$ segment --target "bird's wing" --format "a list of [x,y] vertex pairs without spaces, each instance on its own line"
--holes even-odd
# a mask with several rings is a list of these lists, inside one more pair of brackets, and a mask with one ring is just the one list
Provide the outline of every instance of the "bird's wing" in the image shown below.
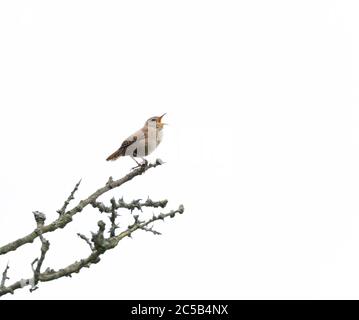
[[125,140],[123,142],[120,148],[120,149],[124,150],[128,148],[129,146],[133,144],[138,140],[138,136],[136,135],[132,135]]
[[124,140],[119,149],[109,156],[106,160],[108,161],[115,160],[121,156],[124,156],[127,148],[132,145],[138,141],[140,141],[145,138],[144,134],[140,130],[138,131]]

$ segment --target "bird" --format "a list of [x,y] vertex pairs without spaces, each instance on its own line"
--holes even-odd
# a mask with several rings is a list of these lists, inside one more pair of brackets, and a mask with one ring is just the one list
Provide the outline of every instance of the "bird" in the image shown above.
[[[144,157],[148,155],[154,151],[161,142],[163,137],[163,127],[167,124],[162,122],[162,118],[167,114],[165,113],[160,116],[155,116],[148,119],[145,123],[143,127],[131,135],[126,139],[122,142],[121,146],[106,159],[108,161],[112,161],[116,160],[121,157],[125,156],[129,156],[140,166],[147,164],[147,160]],[[135,158],[139,158],[143,160],[142,164],[138,162]]]

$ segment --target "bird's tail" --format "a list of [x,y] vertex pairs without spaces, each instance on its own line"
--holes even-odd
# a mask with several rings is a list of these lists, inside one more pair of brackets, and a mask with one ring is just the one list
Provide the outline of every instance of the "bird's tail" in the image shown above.
[[123,149],[118,149],[118,150],[109,156],[106,160],[109,161],[113,161],[117,159],[121,156],[123,155],[122,150]]

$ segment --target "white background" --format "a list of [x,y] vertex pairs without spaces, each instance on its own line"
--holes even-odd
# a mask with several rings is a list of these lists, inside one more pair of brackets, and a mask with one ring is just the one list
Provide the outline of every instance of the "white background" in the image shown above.
[[[109,164],[104,160],[130,134],[141,127],[147,118],[167,112],[167,126],[163,143],[149,159],[161,158],[168,163],[134,180],[112,194],[127,200],[138,198],[169,199],[169,210],[183,203],[186,209],[185,214],[157,225],[162,237],[139,231],[103,257],[101,262],[73,277],[40,284],[40,289],[31,294],[25,289],[8,298],[34,299],[47,298],[149,299],[196,298],[265,299],[359,298],[359,7],[356,1],[83,1],[0,1],[0,135],[1,151],[0,184],[0,243],[4,244],[28,233],[34,228],[32,210],[44,211],[51,222],[78,179],[83,178],[76,202],[103,185],[111,174],[116,179],[133,167],[133,160],[125,158]],[[84,242],[75,236],[77,231],[87,234],[96,229],[97,220],[107,218],[90,209],[78,215],[66,229],[48,236],[52,246],[43,266],[57,269],[87,255],[89,250]],[[11,281],[31,276],[30,262],[40,254],[38,241],[0,259],[1,272],[9,260]]]

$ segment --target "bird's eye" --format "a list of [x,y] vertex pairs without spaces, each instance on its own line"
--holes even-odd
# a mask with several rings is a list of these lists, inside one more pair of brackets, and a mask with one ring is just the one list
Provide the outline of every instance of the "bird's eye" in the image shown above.
[[152,118],[151,121],[156,121],[156,118]]

